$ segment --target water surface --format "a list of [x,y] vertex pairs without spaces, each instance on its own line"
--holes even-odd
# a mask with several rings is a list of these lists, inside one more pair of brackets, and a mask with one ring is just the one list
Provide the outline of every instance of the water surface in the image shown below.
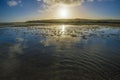
[[0,30],[0,80],[120,80],[120,26],[116,27],[112,26],[90,25],[50,25],[48,26],[44,26],[14,27],[1,27]]

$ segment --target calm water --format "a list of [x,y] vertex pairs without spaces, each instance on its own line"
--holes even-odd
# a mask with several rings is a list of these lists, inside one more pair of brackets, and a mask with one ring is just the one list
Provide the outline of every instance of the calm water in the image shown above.
[[0,30],[0,80],[120,80],[120,26],[116,27],[93,25],[61,25],[51,25],[49,26],[41,26],[19,27],[1,27]]

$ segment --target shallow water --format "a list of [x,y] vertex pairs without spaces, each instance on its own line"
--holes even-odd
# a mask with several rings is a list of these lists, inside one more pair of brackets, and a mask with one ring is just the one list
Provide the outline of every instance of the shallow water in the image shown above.
[[51,25],[49,26],[41,26],[19,27],[1,27],[0,30],[0,80],[120,80],[120,26],[116,27],[109,26],[89,25]]

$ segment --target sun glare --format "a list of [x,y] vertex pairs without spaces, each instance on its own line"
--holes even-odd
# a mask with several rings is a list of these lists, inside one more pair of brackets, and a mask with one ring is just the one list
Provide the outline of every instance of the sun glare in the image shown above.
[[69,9],[66,7],[60,7],[58,10],[58,18],[63,18],[64,19],[69,17]]

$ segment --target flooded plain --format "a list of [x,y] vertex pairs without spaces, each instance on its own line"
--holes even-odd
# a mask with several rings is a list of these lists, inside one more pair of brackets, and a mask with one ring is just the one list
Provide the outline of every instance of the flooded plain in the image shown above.
[[120,26],[116,27],[112,26],[90,25],[52,25],[48,26],[44,26],[14,27],[4,27],[4,26],[0,28],[0,80],[120,80]]

